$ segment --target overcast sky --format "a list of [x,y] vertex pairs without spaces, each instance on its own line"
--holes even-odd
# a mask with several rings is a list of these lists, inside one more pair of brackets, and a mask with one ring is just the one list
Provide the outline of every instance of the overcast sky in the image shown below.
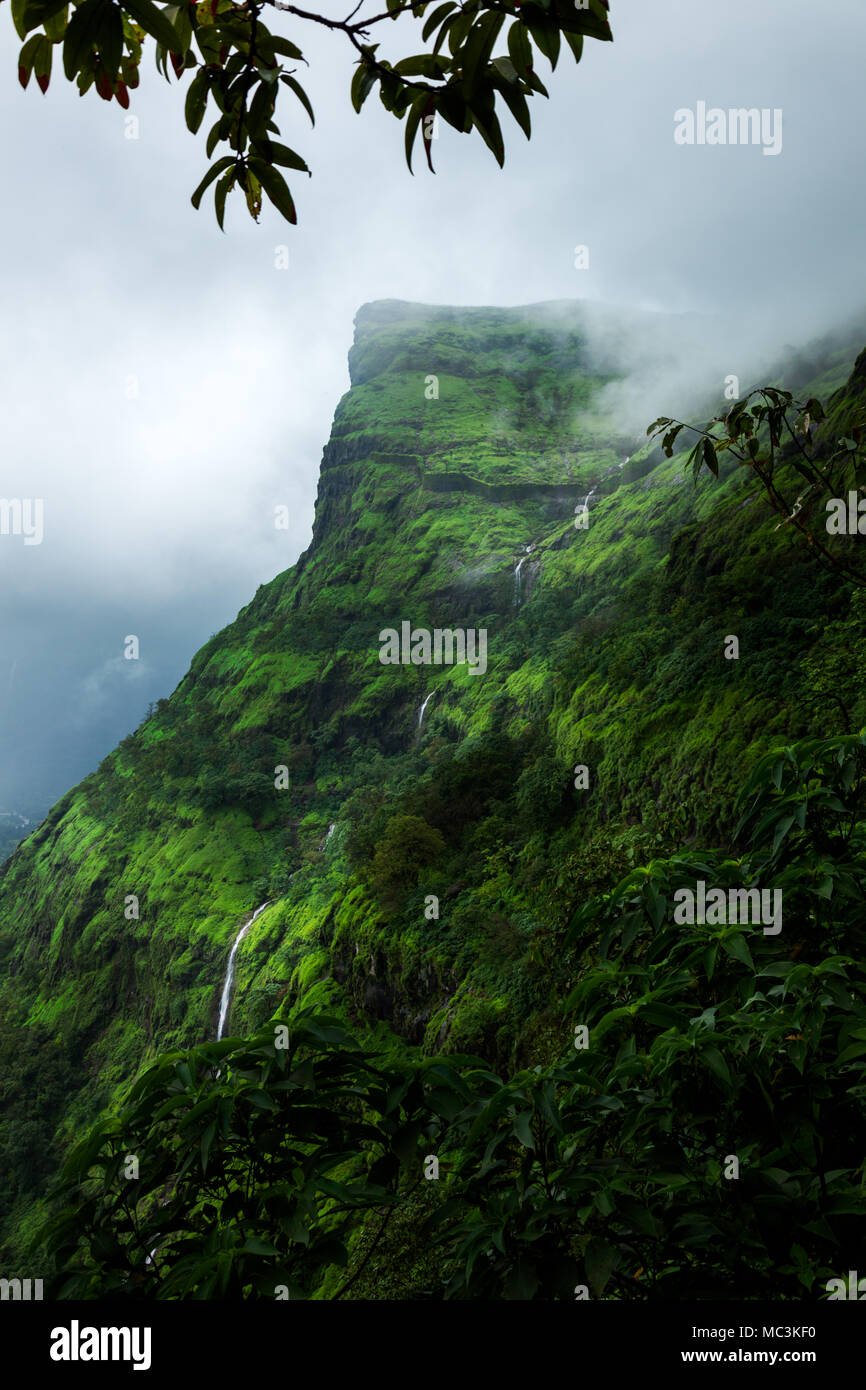
[[[725,317],[734,353],[806,340],[862,308],[866,14],[863,0],[836,0],[817,14],[813,0],[731,0],[722,7],[689,0],[612,0],[613,45],[588,42],[579,67],[566,56],[548,83],[551,101],[534,100],[531,145],[505,115],[506,167],[501,172],[482,142],[440,126],[435,175],[405,170],[402,127],[372,98],[359,118],[348,101],[353,59],[344,39],[282,16],[272,24],[304,48],[317,127],[283,97],[283,136],[306,156],[314,175],[292,181],[300,225],[289,229],[267,207],[258,226],[230,197],[225,236],[216,228],[209,194],[197,214],[188,199],[206,166],[203,137],[188,134],[181,118],[185,85],[165,85],[148,53],[130,111],[140,119],[139,139],[128,140],[122,108],[70,89],[57,63],[47,98],[15,82],[18,42],[7,9],[0,23],[0,118],[7,133],[2,159],[4,214],[0,228],[0,496],[44,498],[45,541],[26,548],[20,537],[0,537],[0,806],[34,805],[60,794],[138,723],[149,701],[171,692],[198,647],[308,544],[319,461],[336,403],[348,384],[346,357],[357,307],[374,298],[499,305],[584,297],[638,307]],[[674,113],[699,103],[782,109],[782,153],[767,157],[759,147],[677,146]],[[141,661],[123,661],[123,638],[134,632],[141,640]],[[290,531],[274,531],[273,508],[290,508]],[[590,270],[574,269],[577,244],[590,248]],[[275,268],[275,246],[289,245],[289,270]]]

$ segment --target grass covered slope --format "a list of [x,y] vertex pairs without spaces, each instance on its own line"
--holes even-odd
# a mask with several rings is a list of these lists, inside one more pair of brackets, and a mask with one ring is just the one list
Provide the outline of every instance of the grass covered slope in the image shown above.
[[[690,835],[725,836],[733,795],[756,757],[778,738],[841,731],[839,707],[822,696],[822,679],[853,721],[866,721],[857,675],[863,646],[860,602],[797,549],[735,469],[691,487],[680,464],[623,435],[601,413],[601,391],[617,374],[616,351],[593,355],[583,309],[445,310],[385,302],[360,311],[350,361],[353,387],[339,404],[323,461],[312,544],[293,569],[261,587],[233,624],[203,647],[171,698],[57,806],[0,871],[0,1072],[5,1119],[0,1144],[6,1229],[16,1243],[63,1146],[159,1051],[212,1038],[230,943],[252,909],[270,899],[239,951],[231,1032],[258,1027],[281,1002],[329,980],[339,1008],[354,1022],[429,1050],[476,1051],[502,1064],[552,1060],[562,1036],[549,954],[554,933],[582,900],[643,856],[670,851]],[[378,634],[406,620],[416,627],[487,629],[488,669],[381,665]],[[839,413],[860,404],[862,373],[836,399]],[[575,527],[575,507],[592,491],[588,527]],[[723,657],[728,635],[739,637],[739,661]],[[574,788],[576,764],[588,767],[589,789]],[[275,789],[276,768],[288,768],[288,788]]]

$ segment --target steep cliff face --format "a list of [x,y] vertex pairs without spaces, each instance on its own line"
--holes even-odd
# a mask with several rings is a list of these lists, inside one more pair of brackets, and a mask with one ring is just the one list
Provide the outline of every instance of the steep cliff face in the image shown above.
[[[722,829],[738,774],[770,738],[820,727],[825,711],[803,702],[817,638],[851,657],[838,690],[859,711],[851,601],[768,523],[736,470],[694,488],[672,461],[623,434],[601,412],[601,388],[617,374],[616,352],[593,356],[581,306],[515,310],[436,309],[386,302],[360,310],[350,360],[352,388],[339,404],[322,463],[313,542],[294,568],[261,587],[233,624],[203,647],[171,698],[57,806],[0,871],[0,1048],[9,1121],[3,1141],[7,1228],[23,1221],[65,1138],[107,1103],[156,1051],[213,1036],[228,950],[242,920],[270,899],[239,951],[230,1032],[261,1022],[287,993],[294,997],[326,980],[348,1012],[428,1048],[472,1048],[505,1058],[543,1031],[547,999],[541,933],[587,883],[642,845]],[[380,633],[410,628],[485,631],[486,665],[382,663]],[[728,633],[740,637],[741,661],[723,659]],[[587,766],[589,789],[575,788],[574,766]]]

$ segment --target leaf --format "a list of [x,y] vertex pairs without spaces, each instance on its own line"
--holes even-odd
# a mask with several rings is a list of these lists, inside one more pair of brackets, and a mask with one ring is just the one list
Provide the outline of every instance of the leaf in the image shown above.
[[193,207],[198,209],[203,195],[209,185],[227,169],[235,165],[235,156],[223,156],[211,166],[193,194],[191,200]]
[[551,64],[551,68],[555,69],[560,49],[560,30],[555,24],[549,21],[542,23],[527,23],[527,27],[536,45]]
[[472,29],[459,55],[461,67],[463,92],[468,98],[475,84],[475,76],[479,67],[486,67],[494,44],[505,18],[504,13],[493,11],[486,14]]
[[788,832],[795,819],[794,814],[782,817],[777,824],[774,837],[771,855],[775,856],[781,844]]
[[508,83],[515,84],[519,81],[519,77],[515,65],[510,57],[501,56],[493,60],[492,65]]
[[409,109],[406,120],[404,144],[406,161],[408,169],[412,174],[412,150],[422,114],[427,104],[426,96],[422,94]]
[[512,1128],[514,1134],[523,1146],[534,1151],[535,1149],[535,1141],[530,1128],[531,1112],[524,1112],[515,1117]]
[[166,14],[149,0],[124,0],[124,7],[138,25],[154,38],[170,52],[186,51],[186,44],[181,51],[181,42],[177,31]]
[[[29,27],[35,27],[42,21],[36,17],[28,28],[25,18],[28,8],[27,0],[11,0],[11,14],[14,26],[20,38],[24,41],[29,31]],[[34,14],[32,6],[29,13]]]
[[251,158],[249,164],[259,179],[263,188],[269,199],[285,219],[292,225],[297,224],[297,215],[288,185],[278,171],[257,158]]
[[515,70],[523,77],[532,68],[532,45],[530,41],[530,31],[517,19],[509,30],[509,52]]
[[718,461],[713,442],[710,438],[705,438],[701,441],[703,456],[703,462],[714,476],[718,479]]
[[535,1264],[524,1256],[521,1256],[509,1274],[505,1288],[505,1297],[510,1300],[531,1300],[539,1284],[538,1277]]
[[736,933],[722,938],[722,945],[727,954],[754,970],[754,964],[746,941],[742,934]]
[[308,97],[301,85],[291,76],[287,74],[283,74],[280,80],[290,87],[306,110],[311,120],[311,125],[315,125],[315,120],[313,110]]
[[260,142],[263,155],[269,163],[294,169],[301,172],[310,173],[308,166],[301,156],[283,144],[270,140]]
[[584,1261],[588,1280],[593,1293],[596,1297],[600,1297],[618,1261],[618,1253],[615,1247],[605,1240],[596,1237],[592,1239],[584,1257]]
[[68,80],[72,81],[80,71],[95,42],[103,0],[84,0],[83,4],[76,8],[69,21],[64,39],[63,52],[64,71]]
[[422,40],[426,43],[430,36],[447,16],[458,7],[453,0],[447,0],[447,2],[440,5],[426,18],[422,31]]
[[711,1046],[703,1049],[700,1054],[701,1060],[716,1077],[729,1089],[732,1084],[732,1079],[726,1062],[718,1049]]
[[216,1121],[212,1121],[202,1135],[200,1143],[202,1172],[206,1174],[210,1148],[216,1133]]
[[[54,33],[48,32],[51,38],[62,38],[65,27],[65,19],[67,8],[67,0],[13,0],[12,9],[12,18],[17,32],[22,39],[33,29],[45,25],[47,32],[49,24],[55,29]],[[58,34],[52,21],[62,11],[62,26]]]
[[251,1236],[246,1239],[241,1249],[243,1253],[248,1253],[257,1254],[274,1257],[280,1254],[273,1245],[255,1236]]
[[516,87],[505,83],[501,89],[501,93],[512,115],[528,139],[531,137],[531,120],[526,99],[522,92]]
[[189,87],[185,102],[185,118],[187,127],[192,133],[196,133],[200,127],[206,110],[209,87],[208,75],[204,68],[200,68]]

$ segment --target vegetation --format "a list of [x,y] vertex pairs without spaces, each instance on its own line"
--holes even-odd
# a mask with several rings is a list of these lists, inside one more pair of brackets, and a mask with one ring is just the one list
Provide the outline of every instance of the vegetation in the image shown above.
[[[92,87],[103,100],[130,107],[130,91],[138,87],[145,40],[154,40],[157,67],[170,82],[169,62],[178,81],[189,75],[184,109],[187,128],[195,134],[202,126],[210,100],[217,115],[205,142],[208,159],[222,148],[191,197],[197,209],[206,190],[213,185],[216,218],[222,229],[228,193],[240,188],[250,214],[258,221],[265,196],[289,223],[297,222],[295,204],[283,171],[310,172],[300,153],[280,142],[276,115],[280,97],[288,90],[313,122],[311,100],[295,75],[305,57],[295,41],[268,28],[263,17],[291,15],[296,37],[303,26],[319,25],[344,38],[358,57],[350,95],[355,111],[377,90],[384,107],[405,124],[405,153],[410,172],[413,149],[420,134],[429,169],[438,118],[464,134],[477,130],[501,167],[504,161],[504,139],[498,113],[506,108],[528,139],[532,131],[528,99],[548,94],[535,68],[540,54],[555,68],[563,42],[579,62],[585,37],[611,41],[607,0],[528,0],[512,5],[500,0],[449,0],[432,8],[428,0],[387,0],[383,11],[358,15],[364,0],[344,19],[336,19],[277,0],[188,0],[163,7],[148,0],[36,0],[11,0],[12,19],[24,43],[19,56],[19,81],[26,88],[32,74],[44,95],[50,83],[54,49],[62,47],[63,72],[82,95]],[[391,63],[370,34],[403,18],[421,22],[422,51]],[[508,51],[492,56],[500,35]]]
[[[736,1278],[752,1296],[787,1297],[841,1261],[859,1229],[856,1163],[845,1136],[858,1133],[859,909],[865,593],[790,537],[751,471],[722,450],[718,470],[682,486],[682,453],[623,437],[601,407],[616,361],[596,358],[584,309],[452,310],[384,303],[362,309],[350,358],[352,387],[338,407],[323,463],[313,542],[294,568],[261,588],[232,625],[203,646],[177,690],[29,835],[0,870],[3,1266],[44,1275],[34,1231],[53,1215],[46,1183],[88,1133],[67,1177],[90,1234],[81,1250],[55,1227],[60,1276],[86,1291],[194,1296],[209,1288],[249,1297],[281,1281],[317,1298],[343,1297],[568,1296],[578,1284],[603,1297],[718,1295]],[[847,438],[862,414],[866,359],[849,340],[808,351],[771,389],[823,397],[832,439]],[[693,883],[785,888],[782,934],[673,922],[674,893]],[[381,666],[377,634],[401,624],[488,629],[488,670]],[[212,1047],[229,950],[242,923],[267,902],[239,947],[227,1042]],[[104,1186],[90,1159],[115,1165],[131,1152],[140,1158],[135,1204],[124,1218],[115,1204],[134,1180]],[[210,1186],[220,1173],[252,1194],[240,1243]],[[254,1170],[249,1159],[274,1104],[283,1116]],[[274,1181],[306,1224],[311,1254],[281,1202],[267,1206]],[[291,1060],[274,1049],[275,1022],[289,1026]],[[575,528],[575,508],[594,489],[588,529]],[[735,1219],[744,1238],[726,1253],[720,1237]],[[319,1098],[294,1075],[309,1059]],[[424,1178],[422,1158],[440,1158],[440,1182]],[[575,1025],[589,1027],[591,1047],[574,1049]],[[252,1232],[278,1254],[242,1248]],[[740,1156],[740,1178],[723,1176],[729,1154]],[[739,638],[739,660],[725,659],[729,634]],[[694,1245],[677,1221],[695,1216]],[[340,1029],[340,1045],[310,1029]]]
[[[552,979],[578,978],[561,1009],[562,1059],[501,1080],[482,1063],[461,1057],[421,1059],[371,1051],[310,1006],[248,1040],[234,1039],[167,1056],[137,1082],[120,1114],[98,1125],[67,1161],[60,1191],[66,1204],[48,1226],[60,1297],[350,1297],[391,1219],[427,1186],[425,1231],[438,1249],[434,1287],[408,1289],[416,1297],[680,1299],[792,1299],[819,1296],[864,1237],[866,1164],[859,1139],[866,1116],[866,925],[866,735],[790,745],[761,759],[744,790],[745,854],[686,851],[632,870],[612,891],[585,902],[566,933],[572,949]],[[677,925],[672,909],[677,890],[703,880],[709,890],[771,885],[784,899],[784,937],[737,923]],[[357,1236],[376,1216],[375,1240],[359,1252]],[[573,1018],[576,1050],[565,1051]]]

